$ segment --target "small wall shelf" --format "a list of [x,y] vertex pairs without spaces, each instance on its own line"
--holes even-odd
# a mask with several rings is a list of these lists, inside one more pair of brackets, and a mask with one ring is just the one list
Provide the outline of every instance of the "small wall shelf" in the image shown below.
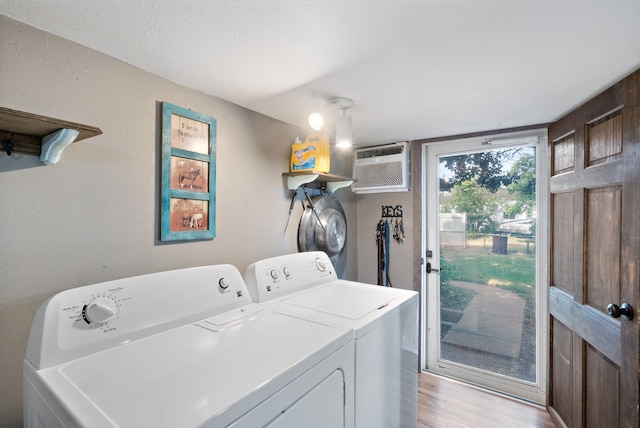
[[303,185],[308,187],[326,189],[331,193],[332,193],[341,188],[349,186],[356,180],[352,178],[343,177],[332,174],[323,173],[314,171],[305,171],[303,172],[291,172],[281,174],[287,179],[287,186],[289,190],[294,190]]
[[78,134],[74,141],[78,141],[102,134],[101,130],[95,127],[29,113],[0,107],[0,140],[3,144],[2,151],[7,151],[5,146],[9,141],[10,152],[18,153],[37,156],[41,155],[43,143],[43,138],[64,129],[76,130]]

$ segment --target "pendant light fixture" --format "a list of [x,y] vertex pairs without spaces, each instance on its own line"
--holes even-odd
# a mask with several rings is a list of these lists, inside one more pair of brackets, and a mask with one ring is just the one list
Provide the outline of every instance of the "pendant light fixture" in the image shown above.
[[352,118],[347,115],[347,109],[351,108],[354,103],[352,99],[341,97],[328,99],[328,103],[334,105],[338,108],[338,114],[335,125],[336,133],[336,147],[350,147],[352,144]]

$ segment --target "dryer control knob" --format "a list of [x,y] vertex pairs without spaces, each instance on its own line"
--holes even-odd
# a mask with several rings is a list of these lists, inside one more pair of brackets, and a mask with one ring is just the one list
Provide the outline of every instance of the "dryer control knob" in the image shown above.
[[82,313],[83,317],[87,323],[102,324],[112,319],[116,313],[116,305],[114,301],[107,298],[101,297],[84,306]]
[[283,269],[283,274],[284,272],[285,277],[288,277],[287,278],[291,276],[291,269],[287,266],[286,265]]
[[225,278],[221,278],[219,281],[219,285],[220,289],[225,290],[230,286],[229,281]]
[[275,269],[271,269],[270,274],[271,278],[274,280],[276,280],[278,277],[279,276],[277,270]]
[[323,272],[327,269],[327,266],[324,261],[323,262],[320,258],[316,258],[315,261],[316,268],[320,271]]

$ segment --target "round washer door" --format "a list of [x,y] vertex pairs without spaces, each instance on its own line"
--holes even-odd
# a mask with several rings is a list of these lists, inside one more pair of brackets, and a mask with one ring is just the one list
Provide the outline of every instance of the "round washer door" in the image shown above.
[[[298,233],[298,245],[299,251],[324,251],[330,258],[334,265],[342,258],[346,246],[347,230],[346,219],[344,211],[339,201],[332,195],[320,196],[311,199],[317,215],[316,216],[310,206],[306,208],[301,218]],[[321,223],[317,220],[320,219]]]

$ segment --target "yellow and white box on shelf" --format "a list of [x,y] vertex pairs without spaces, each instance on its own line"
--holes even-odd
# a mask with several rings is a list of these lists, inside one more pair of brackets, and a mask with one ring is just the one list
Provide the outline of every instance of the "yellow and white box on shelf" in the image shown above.
[[330,172],[330,149],[329,136],[326,134],[311,134],[306,137],[303,143],[298,137],[292,145],[292,150],[290,168],[290,172],[312,171],[326,173]]

